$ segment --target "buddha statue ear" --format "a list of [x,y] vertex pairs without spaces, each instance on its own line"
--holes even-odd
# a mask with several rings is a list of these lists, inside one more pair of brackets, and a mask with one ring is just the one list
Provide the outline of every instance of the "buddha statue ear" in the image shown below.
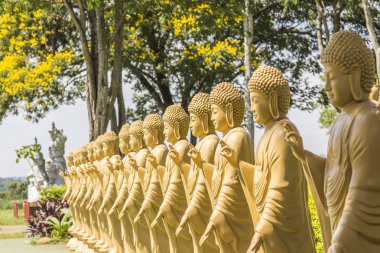
[[278,93],[274,91],[269,94],[269,107],[272,117],[277,120],[278,118],[279,120],[280,116],[278,104]]
[[206,113],[207,114],[203,114],[201,118],[202,120],[202,125],[203,131],[207,134],[209,133],[208,118],[208,114]]
[[235,124],[234,123],[233,106],[231,103],[228,103],[225,108],[226,112],[226,117],[227,123],[230,128],[233,128]]
[[140,149],[143,148],[144,144],[143,146],[143,136],[141,135],[142,136],[138,136],[137,141],[138,139],[138,145]]
[[181,139],[179,126],[179,122],[174,122],[174,126],[173,124],[174,130],[174,134],[176,139],[179,140]]
[[352,95],[355,101],[359,101],[363,100],[363,93],[360,81],[361,75],[360,67],[359,66],[355,64],[351,69],[349,76],[349,83]]

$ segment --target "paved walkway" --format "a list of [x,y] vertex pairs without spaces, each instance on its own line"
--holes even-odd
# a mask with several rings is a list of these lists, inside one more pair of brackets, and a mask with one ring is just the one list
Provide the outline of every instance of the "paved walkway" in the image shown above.
[[67,253],[71,252],[69,250],[65,248],[64,244],[48,245],[35,246],[29,245],[25,239],[0,239],[0,253]]
[[22,232],[27,230],[27,226],[0,226],[0,234],[8,234],[13,233]]

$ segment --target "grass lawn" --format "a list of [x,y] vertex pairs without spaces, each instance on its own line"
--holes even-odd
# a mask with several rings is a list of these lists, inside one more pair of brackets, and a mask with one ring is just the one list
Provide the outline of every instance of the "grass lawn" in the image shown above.
[[0,210],[0,226],[4,226],[13,225],[13,226],[18,225],[26,225],[24,220],[24,216],[23,209],[19,209],[19,218],[17,219],[13,217],[13,213],[12,209],[8,209],[6,210]]
[[0,234],[0,239],[11,239],[22,238],[26,238],[26,233],[24,232],[16,232],[16,233]]

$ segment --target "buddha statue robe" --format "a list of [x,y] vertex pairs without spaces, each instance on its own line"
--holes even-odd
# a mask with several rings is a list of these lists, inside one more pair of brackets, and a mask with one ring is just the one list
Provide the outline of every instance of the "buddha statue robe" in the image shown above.
[[[102,203],[101,207],[104,211],[106,215],[107,219],[109,232],[111,237],[115,243],[113,249],[109,252],[115,253],[115,252],[119,253],[124,251],[120,224],[117,213],[108,214],[108,212],[111,208],[117,197],[117,192],[116,179],[118,179],[118,171],[113,169],[112,171],[108,170],[106,172],[108,176],[108,181]],[[109,160],[109,161],[115,169],[118,160],[121,160],[120,156],[114,154]]]
[[320,212],[327,211],[330,222],[332,238],[331,243],[340,247],[345,253],[364,252],[371,253],[380,252],[380,151],[379,147],[380,133],[380,120],[376,115],[376,105],[372,100],[359,103],[354,102],[344,107],[331,129],[330,133],[327,157],[325,161],[306,152],[307,167],[305,166],[306,173],[311,177],[309,182],[315,190],[317,198],[325,209]]
[[[149,228],[150,232],[152,253],[165,253],[169,252],[169,240],[162,221],[159,221],[157,225],[152,229],[150,225],[153,221],[157,214],[161,204],[163,200],[163,195],[161,186],[159,180],[157,169],[153,167],[149,162],[147,162],[143,180],[141,180],[142,186],[144,193],[145,197],[140,209],[139,213],[143,213]],[[157,164],[164,166],[167,154],[167,148],[164,144],[160,144],[151,149],[151,154],[156,158]]]
[[[149,231],[148,226],[145,219],[141,219],[136,223],[133,222],[138,213],[140,209],[144,199],[144,197],[138,167],[137,169],[131,168],[128,180],[128,190],[129,194],[123,209],[126,208],[126,212],[132,226],[134,241],[137,253],[146,253],[151,252],[151,244]],[[146,157],[148,153],[148,149],[140,149],[136,154],[134,158],[136,161],[137,166],[141,168],[145,167]]]
[[[170,253],[190,253],[194,252],[192,243],[192,239],[190,234],[188,228],[184,228],[182,232],[176,238],[175,232],[184,213],[187,206],[187,200],[183,180],[181,174],[181,167],[175,163],[169,155],[166,157],[165,171],[163,179],[162,188],[164,194],[164,198],[160,207],[160,211],[167,210],[164,214],[163,221],[169,238],[170,246]],[[188,163],[190,162],[187,155],[188,149],[188,141],[184,139],[180,139],[172,146],[178,153],[180,162],[181,161]]]
[[[219,252],[219,248],[216,244],[215,238],[212,234],[202,246],[199,245],[200,238],[205,230],[212,212],[211,201],[207,189],[204,175],[200,167],[196,165],[193,161],[191,161],[187,185],[187,191],[190,198],[188,206],[185,212],[189,219],[189,227],[193,240],[194,252],[201,253],[208,253]],[[209,134],[204,137],[195,147],[200,153],[202,161],[206,162],[210,164],[214,164],[215,151],[219,141],[219,138],[214,134]]]
[[[209,221],[215,226],[215,233],[221,252],[225,253],[236,252],[246,253],[254,233],[254,229],[253,222],[247,200],[253,198],[250,196],[246,196],[247,193],[243,190],[242,185],[243,180],[238,168],[231,165],[225,157],[221,155],[221,147],[219,143],[215,153],[215,167],[212,179],[212,196],[216,202],[215,207]],[[253,148],[250,136],[242,127],[235,127],[223,136],[222,140],[233,149],[239,160],[252,164],[254,163]]]
[[255,230],[261,237],[263,241],[261,248],[261,252],[270,253],[278,253],[282,252],[297,253],[315,253],[314,237],[311,224],[311,220],[308,205],[308,191],[306,181],[301,164],[298,159],[294,156],[291,148],[285,140],[285,133],[283,124],[286,122],[292,127],[294,132],[298,132],[296,128],[288,119],[284,119],[275,122],[272,126],[268,127],[261,138],[257,149],[254,176],[254,192],[256,209],[259,219],[255,226]]

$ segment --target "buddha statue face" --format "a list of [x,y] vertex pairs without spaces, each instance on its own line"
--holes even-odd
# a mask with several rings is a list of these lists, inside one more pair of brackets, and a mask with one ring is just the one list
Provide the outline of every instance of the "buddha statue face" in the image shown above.
[[227,117],[226,114],[223,109],[219,106],[215,104],[212,104],[211,107],[211,120],[216,130],[220,132],[224,132],[230,128],[227,122],[226,117]]
[[192,99],[190,103],[188,108],[190,115],[190,123],[189,125],[191,129],[192,133],[195,137],[202,138],[208,134],[214,133],[214,126],[211,120],[211,112],[210,95],[205,93],[197,93]]
[[154,129],[150,129],[144,128],[144,134],[143,139],[145,143],[148,147],[153,147],[157,145],[158,143],[158,142],[155,137]]
[[96,141],[93,148],[94,152],[94,158],[98,159],[96,160],[101,160],[104,156],[103,149],[102,151],[103,146],[102,148],[102,143],[98,141]]
[[131,150],[135,151],[135,152],[139,150],[140,149],[142,148],[140,146],[142,145],[138,144],[142,141],[139,141],[138,137],[134,135],[130,135],[129,145],[130,145]]
[[130,150],[129,143],[129,137],[127,141],[125,138],[120,138],[119,141],[119,148],[121,152],[121,153],[126,154],[128,154]]
[[190,113],[190,122],[189,126],[191,130],[193,135],[196,137],[200,138],[206,135],[205,130],[204,132],[203,127],[204,129],[202,120],[200,117],[193,113]]
[[261,94],[257,92],[251,92],[250,94],[251,108],[250,107],[251,111],[252,112],[256,122],[261,125],[265,125],[274,119],[273,118],[273,117],[270,110],[270,106],[269,101],[266,97]]
[[176,129],[168,123],[166,122],[164,122],[164,130],[165,140],[171,143],[174,143],[178,140],[175,134]]
[[375,63],[373,54],[361,37],[356,32],[350,31],[339,31],[332,36],[328,44],[321,55],[321,62],[323,65],[325,70],[326,84],[326,90],[331,103],[336,107],[342,109],[347,105],[353,102],[359,102],[368,100],[371,89],[373,85],[373,80],[375,72]]
[[360,88],[360,79],[354,77],[360,77],[360,73],[356,72],[348,74],[346,74],[341,70],[339,66],[333,63],[327,63],[323,64],[325,72],[325,87],[327,95],[332,105],[338,108],[342,109],[347,105],[354,101],[352,93],[348,86],[352,82],[356,82],[351,84]]
[[104,142],[102,146],[103,155],[106,157],[112,157],[112,156],[114,153],[112,145],[111,145],[108,143]]
[[211,119],[214,125],[216,130],[225,133],[230,129],[241,126],[243,120],[245,107],[244,104],[244,99],[241,93],[235,88],[233,84],[226,82],[219,84],[215,86],[210,95],[211,113]]

